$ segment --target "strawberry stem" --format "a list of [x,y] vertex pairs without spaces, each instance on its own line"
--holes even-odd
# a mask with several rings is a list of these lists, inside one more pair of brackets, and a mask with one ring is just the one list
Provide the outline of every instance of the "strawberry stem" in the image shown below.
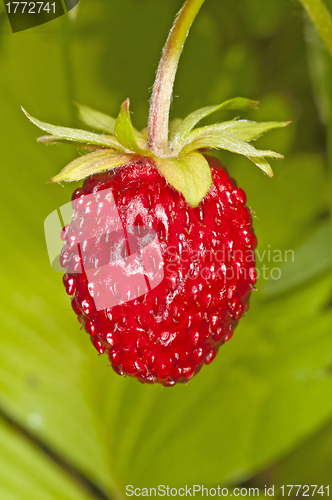
[[176,18],[165,45],[162,54],[153,88],[149,114],[148,131],[148,148],[155,154],[160,157],[169,157],[168,137],[169,115],[174,81],[179,61],[186,38],[193,21],[205,0],[186,0],[186,1]]

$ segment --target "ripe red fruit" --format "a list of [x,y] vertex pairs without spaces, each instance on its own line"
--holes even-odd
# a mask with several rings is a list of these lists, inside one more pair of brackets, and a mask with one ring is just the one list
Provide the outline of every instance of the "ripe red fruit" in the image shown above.
[[[70,272],[77,250],[69,249],[72,239],[79,239],[82,248],[89,243],[80,237],[85,231],[85,224],[89,224],[97,209],[97,202],[86,218],[83,201],[85,194],[93,194],[105,189],[111,189],[123,226],[149,226],[157,232],[164,262],[164,278],[156,288],[133,300],[99,311],[94,308],[88,286],[88,279],[85,273],[66,273],[64,279],[67,293],[72,296],[73,309],[91,337],[93,344],[99,353],[107,353],[116,373],[130,375],[143,382],[158,382],[168,386],[191,379],[206,364],[211,363],[220,346],[231,337],[239,319],[249,307],[249,296],[255,280],[255,264],[254,249],[257,242],[252,230],[250,211],[245,206],[246,198],[244,190],[237,188],[216,158],[207,157],[212,171],[213,184],[205,197],[196,208],[190,207],[181,193],[175,190],[148,160],[125,165],[106,173],[96,174],[86,179],[82,188],[74,192],[73,197],[79,216],[79,224],[72,222],[66,231],[68,243],[64,245],[62,255],[66,255]],[[105,234],[101,240],[96,239],[91,253],[96,256],[105,244]]]
[[[100,354],[107,353],[114,369],[120,375],[127,374],[147,383],[159,382],[167,386],[187,381],[205,364],[212,362],[220,346],[231,337],[239,319],[248,309],[250,292],[256,280],[254,251],[256,242],[244,191],[238,188],[215,158],[203,156],[202,151],[218,148],[244,155],[265,173],[272,177],[272,170],[266,158],[283,158],[278,153],[256,149],[250,142],[272,128],[283,127],[289,123],[270,122],[260,123],[244,120],[232,120],[196,128],[201,120],[220,110],[235,110],[246,111],[256,107],[258,102],[239,97],[215,106],[206,106],[191,113],[183,120],[176,119],[169,123],[169,113],[174,79],[180,55],[190,27],[204,0],[186,0],[175,21],[163,51],[152,93],[147,129],[140,132],[132,126],[128,99],[124,102],[116,119],[85,106],[78,105],[80,117],[92,130],[100,130],[100,134],[46,124],[26,114],[33,123],[50,134],[39,139],[43,143],[66,142],[91,151],[71,162],[51,182],[86,180],[73,194],[74,216],[60,236],[65,241],[60,258],[60,265],[67,270],[63,280],[67,293],[72,296],[72,308],[90,336],[94,346]],[[134,250],[146,229],[159,240],[158,254],[163,263],[163,272],[159,284],[149,288],[150,273],[142,256],[146,278],[137,283],[134,268],[126,267],[131,257],[140,253],[132,251],[128,230],[125,236],[113,235],[115,244],[101,221],[101,215],[112,219],[115,211],[119,226],[135,228]],[[136,293],[123,296],[122,288],[107,271],[114,264],[115,268],[123,266],[123,275],[137,285]],[[102,192],[109,189],[115,201],[115,209],[102,202]],[[97,302],[108,294],[109,289],[117,299],[109,307],[106,300],[102,307]],[[160,272],[160,266],[151,253],[152,266]],[[105,288],[98,288],[101,282],[106,283]]]

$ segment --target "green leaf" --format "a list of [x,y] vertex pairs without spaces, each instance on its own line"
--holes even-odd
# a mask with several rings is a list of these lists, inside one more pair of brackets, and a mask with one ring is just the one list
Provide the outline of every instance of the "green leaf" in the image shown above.
[[224,102],[219,105],[213,106],[209,106],[201,108],[188,115],[182,122],[179,126],[171,144],[170,147],[172,150],[176,150],[182,145],[184,140],[199,121],[217,111],[222,109],[229,110],[246,110],[251,109],[257,106],[258,102],[254,101],[245,98],[237,97]]
[[[242,179],[241,184],[247,193],[248,204],[254,212],[254,226],[258,242],[258,251],[262,254],[265,249],[267,254],[269,248],[283,251],[298,248],[311,233],[307,230],[318,217],[327,210],[326,179],[324,160],[318,152],[314,154],[306,151],[300,154],[290,154],[284,162],[277,162],[278,171],[272,182],[255,169],[246,169],[234,155],[228,155],[230,160],[227,164],[232,170],[234,177]],[[264,262],[269,266],[275,267],[274,262]],[[302,189],[294,189],[294,186],[300,186]]]
[[[118,434],[117,456],[119,465],[124,471],[126,484],[146,485],[169,484],[182,485],[192,481],[196,484],[232,484],[243,481],[266,464],[285,454],[293,445],[323,422],[331,413],[330,401],[326,396],[332,388],[332,381],[330,377],[322,379],[315,377],[315,373],[329,366],[332,343],[330,332],[332,313],[322,316],[320,306],[329,294],[330,283],[326,280],[295,294],[270,303],[262,301],[256,296],[252,301],[251,313],[242,320],[231,342],[221,348],[217,359],[208,369],[204,368],[198,377],[185,387],[177,386],[171,391],[161,391],[156,387],[144,387],[137,389],[135,382],[130,380],[127,394],[126,411],[121,413],[121,423],[117,429]],[[214,431],[214,439],[206,439],[207,423]],[[308,376],[303,380],[296,375],[308,366]],[[186,453],[189,464],[183,468],[183,453]],[[315,330],[315,343],[311,341]],[[152,456],[156,457],[153,462],[148,459]],[[247,410],[243,419],[243,408]]]
[[147,156],[153,156],[150,150],[146,148],[145,142],[141,134],[133,128],[131,121],[129,107],[130,102],[128,98],[122,105],[114,127],[114,132],[117,139],[119,143],[123,146],[129,151],[135,152],[143,154]]
[[[272,479],[274,485],[279,486],[287,484],[316,485],[316,495],[311,495],[315,498],[326,496],[327,491],[326,486],[330,485],[331,475],[332,451],[332,425],[330,420],[322,429],[317,429],[317,432],[313,433],[306,441],[302,443],[287,457],[283,460],[274,469]],[[317,490],[323,484],[324,495],[317,495]],[[308,493],[312,494],[314,490],[314,486],[310,486]],[[316,376],[324,377],[328,374],[322,372]],[[304,491],[302,486],[302,493]]]
[[294,251],[294,257],[295,258],[283,263],[279,266],[281,273],[280,279],[267,281],[263,289],[265,293],[271,295],[287,291],[294,287],[302,284],[308,280],[331,268],[332,262],[331,235],[331,230],[330,221],[327,220],[298,248]]
[[176,189],[182,193],[189,205],[196,207],[206,194],[212,183],[211,170],[206,159],[198,152],[188,154],[185,158],[174,159],[170,158],[164,159],[155,157],[154,161],[161,172],[166,178],[169,183]]
[[94,144],[99,145],[105,147],[114,148],[114,139],[107,136],[91,133],[83,130],[51,125],[40,121],[33,117],[22,108],[23,111],[29,120],[38,127],[43,130],[51,134],[56,136],[69,142],[79,143]]
[[[68,94],[68,81],[65,76],[59,28],[68,21],[63,16],[53,21],[53,35],[43,37],[42,45],[38,30],[45,30],[44,25],[25,32],[18,38],[9,33],[0,49],[2,70],[8,77],[0,79],[0,96],[1,103],[0,126],[3,141],[2,162],[12,167],[4,170],[2,180],[5,186],[0,199],[0,209],[4,219],[4,230],[12,242],[4,249],[3,257],[7,263],[2,270],[0,325],[0,406],[11,416],[45,443],[52,450],[96,484],[112,498],[118,498],[116,472],[105,445],[107,426],[101,425],[95,410],[102,412],[102,394],[111,384],[100,391],[99,383],[103,376],[100,368],[105,368],[109,383],[111,373],[95,354],[87,337],[71,314],[70,303],[63,291],[61,274],[53,271],[48,260],[43,228],[45,218],[58,207],[69,202],[74,187],[68,184],[63,186],[46,183],[48,178],[71,160],[73,152],[66,148],[43,148],[35,142],[36,132],[22,113],[18,104],[25,102],[27,108],[37,109],[39,116],[47,110],[53,116],[59,114],[70,120],[72,98]],[[59,473],[58,465],[49,462],[46,455],[35,458],[18,444],[7,442],[1,434],[2,448],[0,454],[3,458],[0,467],[3,473],[0,479],[0,498],[8,500],[56,500],[60,499],[87,500],[84,493],[80,495],[76,477]],[[14,77],[13,60],[16,60],[24,77]],[[89,80],[82,74],[79,78],[83,92],[87,91]],[[90,44],[81,42],[79,52],[84,45],[82,56],[87,53]],[[34,66],[32,83],[30,79],[32,62]],[[77,65],[86,73],[86,65]],[[17,445],[17,455],[10,457]],[[93,89],[102,95],[102,88]],[[17,441],[22,441],[22,437],[17,435]],[[52,490],[49,495],[48,480]],[[49,83],[45,86],[45,74]],[[6,15],[4,21],[10,26]]]
[[[5,423],[0,419],[0,437],[1,443],[0,466],[0,498],[8,500],[24,499],[63,500],[71,499],[72,500],[91,500],[91,496],[84,492],[83,488],[73,482],[67,472],[62,470],[42,451],[37,449],[31,444],[14,428]],[[37,413],[34,417],[38,419]]]
[[245,120],[233,120],[196,129],[192,131],[186,139],[186,144],[205,135],[218,135],[222,136],[225,132],[241,140],[250,141],[257,138],[271,129],[279,128],[287,126],[290,122],[257,122]]
[[117,166],[122,165],[134,160],[137,155],[125,154],[116,154],[107,150],[100,150],[81,156],[70,163],[58,174],[51,179],[51,182],[73,181],[77,181],[85,178],[92,174],[106,171]]
[[116,119],[108,115],[85,105],[76,102],[74,103],[78,109],[79,115],[83,122],[88,126],[93,129],[99,130],[110,133],[110,134],[114,134],[114,127]]

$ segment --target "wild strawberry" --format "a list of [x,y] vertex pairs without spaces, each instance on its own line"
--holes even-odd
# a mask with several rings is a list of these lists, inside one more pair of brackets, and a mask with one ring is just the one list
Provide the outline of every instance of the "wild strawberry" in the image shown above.
[[201,151],[216,148],[226,149],[246,156],[269,175],[274,175],[265,157],[281,158],[276,152],[256,150],[249,142],[266,131],[287,124],[274,122],[257,123],[244,120],[234,120],[198,128],[194,128],[201,119],[220,109],[249,109],[258,103],[242,98],[234,98],[219,105],[199,109],[183,120],[175,120],[168,126],[169,109],[176,68],[187,33],[204,0],[187,0],[175,21],[161,58],[152,97],[147,130],[139,132],[132,126],[129,111],[129,100],[124,101],[117,120],[85,106],[78,105],[80,115],[87,125],[108,134],[99,134],[49,125],[27,115],[32,122],[52,135],[40,138],[43,143],[66,142],[93,151],[71,162],[52,182],[84,180],[83,187],[75,190],[72,199],[74,212],[70,223],[61,234],[64,243],[59,263],[65,268],[64,283],[67,292],[72,298],[72,308],[100,354],[107,353],[113,368],[120,375],[127,374],[147,383],[158,382],[168,386],[191,379],[204,365],[212,362],[220,346],[230,339],[241,316],[248,310],[250,293],[256,280],[254,249],[256,244],[250,211],[245,205],[247,196],[228,175],[217,159],[203,155]]

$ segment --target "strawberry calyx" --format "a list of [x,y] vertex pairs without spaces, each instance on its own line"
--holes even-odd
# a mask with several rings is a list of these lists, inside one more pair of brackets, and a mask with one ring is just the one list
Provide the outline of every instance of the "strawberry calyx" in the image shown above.
[[254,163],[266,174],[273,178],[273,172],[266,158],[283,158],[283,156],[272,151],[256,149],[250,142],[269,130],[286,126],[291,122],[258,122],[236,119],[197,128],[196,125],[204,118],[219,110],[236,110],[245,111],[257,107],[257,101],[239,97],[224,102],[218,105],[201,108],[191,113],[183,120],[177,119],[169,122],[169,111],[175,74],[184,43],[191,25],[204,0],[187,0],[176,18],[164,48],[153,89],[149,115],[148,127],[140,132],[133,127],[130,116],[130,103],[129,98],[124,102],[116,119],[92,108],[76,103],[80,118],[89,128],[102,132],[97,133],[53,125],[39,121],[23,110],[29,120],[49,135],[40,137],[38,141],[46,144],[61,143],[69,143],[76,147],[90,152],[77,158],[66,166],[60,173],[52,178],[51,182],[77,181],[98,173],[136,161],[144,159],[155,166],[161,172],[172,187],[181,192],[189,205],[195,208],[205,196],[212,184],[211,170],[207,161],[200,150],[223,149],[245,156]]
[[[39,137],[38,141],[46,144],[67,143],[90,152],[77,158],[70,163],[57,175],[52,178],[51,182],[78,181],[87,177],[131,162],[138,158],[149,158],[172,186],[183,194],[188,204],[195,208],[204,197],[212,184],[210,168],[205,158],[199,151],[203,149],[223,149],[244,155],[271,177],[273,172],[266,158],[283,158],[280,154],[270,151],[256,149],[250,142],[269,130],[286,126],[289,122],[257,122],[245,120],[231,120],[204,127],[194,128],[201,119],[220,109],[249,109],[257,105],[257,102],[241,98],[235,98],[216,106],[205,107],[192,113],[185,119],[176,121],[176,128],[172,122],[169,137],[169,156],[162,158],[155,155],[147,146],[146,133],[137,131],[132,125],[129,112],[129,98],[124,102],[116,120],[111,117],[91,108],[77,104],[80,116],[87,126],[107,132],[99,134],[77,129],[55,126],[39,121],[23,110],[31,122],[51,135]],[[114,120],[114,126],[111,133],[111,125]]]

